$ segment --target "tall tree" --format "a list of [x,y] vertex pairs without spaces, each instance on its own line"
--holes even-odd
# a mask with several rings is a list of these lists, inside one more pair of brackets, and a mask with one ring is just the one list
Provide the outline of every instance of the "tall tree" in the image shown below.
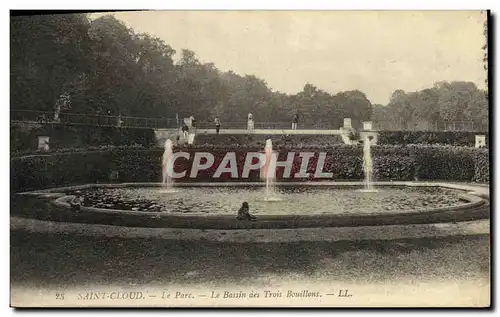
[[[398,129],[428,128],[450,121],[473,121],[476,126],[488,123],[488,103],[486,93],[471,82],[439,82],[430,88],[412,92],[396,90],[386,106],[373,105],[364,93],[358,90],[344,91],[332,94],[308,82],[299,93],[289,95],[271,90],[265,81],[251,74],[237,74],[232,71],[222,72],[212,63],[201,63],[194,51],[182,48],[180,59],[174,64],[173,57],[176,51],[162,40],[148,34],[135,32],[112,15],[103,16],[91,21],[83,14],[12,17],[11,22],[11,109],[32,109],[52,111],[58,105],[69,107],[75,112],[147,117],[173,118],[177,113],[180,117],[194,115],[200,121],[212,121],[216,114],[225,122],[245,122],[250,111],[257,122],[290,121],[295,113],[299,114],[299,125],[320,128],[339,128],[344,118],[349,117],[355,127],[361,127],[362,121],[373,120],[376,126]],[[487,45],[485,45],[485,68],[487,69]],[[485,22],[485,37],[488,27]]]
[[[487,73],[488,71],[488,62],[489,64],[488,55],[488,19],[485,19],[484,23],[483,24],[483,34],[485,39],[485,43],[483,47],[482,48],[484,53],[483,57],[483,61],[484,65],[483,66]],[[486,86],[487,88],[488,86],[488,73],[485,80]]]
[[90,25],[88,17],[84,14],[55,14],[51,15],[25,16],[12,17],[10,22],[11,38],[11,109],[32,109],[52,111],[59,97],[71,90],[73,85],[78,85],[87,71],[91,60],[90,51],[90,40],[88,32]]

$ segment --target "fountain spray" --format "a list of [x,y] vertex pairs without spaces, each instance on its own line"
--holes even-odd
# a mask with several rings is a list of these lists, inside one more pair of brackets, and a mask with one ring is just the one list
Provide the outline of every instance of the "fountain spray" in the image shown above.
[[372,181],[373,165],[371,151],[371,141],[369,137],[364,138],[363,147],[363,167],[365,179],[364,180],[364,191],[366,191],[370,192],[374,191]]
[[163,154],[162,165],[163,186],[167,189],[167,191],[171,189],[172,187],[172,181],[171,177],[173,170],[173,164],[169,163],[170,160],[173,154],[172,145],[172,141],[168,138],[164,146],[165,149]]

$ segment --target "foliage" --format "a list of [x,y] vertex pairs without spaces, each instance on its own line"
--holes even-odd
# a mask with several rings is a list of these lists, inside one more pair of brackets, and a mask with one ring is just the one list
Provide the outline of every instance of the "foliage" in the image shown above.
[[83,75],[89,71],[89,63],[91,59],[89,30],[90,22],[85,14],[54,14],[25,17],[12,17],[10,23],[11,34],[10,39],[11,48],[10,52],[11,70],[10,76],[11,80],[11,108],[18,109],[31,109],[51,111],[60,95],[78,85]]
[[353,127],[360,128],[362,121],[371,120],[381,129],[412,129],[419,123],[422,128],[433,127],[449,120],[473,121],[476,126],[488,126],[488,103],[486,93],[469,82],[438,82],[433,87],[415,92],[395,91],[388,105],[373,105],[363,92],[356,90],[330,93],[307,82],[301,91],[293,95],[271,90],[265,81],[253,75],[241,75],[230,71],[224,72],[216,68],[214,64],[199,62],[195,52],[185,49],[180,49],[180,59],[174,63],[175,50],[161,39],[132,30],[112,15],[107,15],[94,19],[85,14],[52,14],[11,18],[11,109],[25,109],[51,111],[64,99],[62,111],[96,114],[166,118],[195,116],[200,121],[212,122],[216,114],[223,122],[245,122],[248,114],[252,113],[257,122],[291,122],[294,113],[299,115],[299,127],[306,126],[312,128],[340,128],[345,117],[351,118]]
[[299,126],[339,128],[344,117],[351,117],[354,126],[360,126],[362,121],[371,118],[371,104],[363,92],[355,90],[330,94],[309,83],[304,86],[303,91],[293,95],[272,91],[263,80],[253,75],[240,75],[231,71],[221,72],[211,63],[201,63],[193,51],[182,49],[180,61],[174,64],[173,57],[176,51],[161,40],[146,34],[136,32],[110,14],[91,20],[84,14],[74,15],[45,15],[13,18],[11,22],[12,66],[11,78],[12,82],[12,109],[31,109],[52,111],[60,96],[70,96],[66,107],[60,110],[93,114],[102,114],[166,118],[194,116],[210,122],[217,114],[223,122],[246,121],[247,114],[251,112],[258,121],[291,121],[294,114],[299,114]]
[[402,90],[396,90],[393,94],[388,106],[378,105],[373,106],[373,119],[379,130],[389,129],[390,130],[408,130],[416,129],[421,130],[434,129],[445,129],[448,122],[465,121],[474,123],[475,129],[483,130],[488,127],[488,102],[486,92],[477,88],[475,84],[470,82],[459,82],[459,81],[447,82],[443,81],[435,83],[433,87],[414,92],[406,92]]
[[[483,66],[486,72],[488,72],[489,61],[488,56],[488,45],[489,35],[488,20],[487,18],[484,22],[483,27],[483,34],[485,39],[485,43],[483,47],[482,48],[484,52],[483,59],[484,66]],[[485,80],[486,86],[488,86],[488,75]]]

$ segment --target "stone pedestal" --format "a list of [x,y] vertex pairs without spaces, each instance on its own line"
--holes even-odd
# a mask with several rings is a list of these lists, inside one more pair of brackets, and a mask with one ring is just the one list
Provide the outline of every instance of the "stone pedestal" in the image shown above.
[[352,129],[352,125],[351,118],[344,118],[343,124],[343,128],[348,129]]
[[188,144],[192,144],[194,143],[195,135],[194,133],[189,133],[188,136]]
[[50,137],[46,136],[38,136],[38,150],[44,152],[46,152],[50,150],[49,145]]
[[121,115],[117,117],[116,127],[117,125],[117,127],[121,127],[123,122],[121,118]]
[[372,121],[364,121],[363,124],[363,130],[370,131],[372,130]]
[[475,147],[477,148],[486,147],[486,136],[484,135],[475,135]]

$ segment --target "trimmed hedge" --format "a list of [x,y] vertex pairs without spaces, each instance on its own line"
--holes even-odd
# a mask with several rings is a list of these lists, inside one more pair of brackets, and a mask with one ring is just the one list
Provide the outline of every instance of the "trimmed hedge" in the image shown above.
[[473,179],[475,166],[474,155],[476,148],[444,146],[438,151],[428,151],[421,147],[414,147],[416,165],[415,176],[417,180],[432,180],[437,179],[459,181],[470,181]]
[[461,146],[475,146],[475,135],[480,134],[486,135],[486,144],[488,147],[488,133],[478,132],[452,131],[435,132],[415,131],[379,131],[378,144],[406,145],[409,144],[435,144]]
[[12,153],[25,152],[34,152],[37,148],[37,136],[46,135],[50,137],[50,149],[54,150],[68,148],[83,148],[87,147],[137,145],[148,147],[156,145],[156,137],[153,129],[122,128],[114,127],[104,127],[80,125],[52,124],[46,124],[32,127],[19,125],[12,125],[10,131],[10,148]]
[[[161,165],[163,149],[159,148],[151,149],[121,149],[28,156],[11,159],[11,190],[17,192],[73,184],[113,182],[161,182]],[[415,180],[468,181],[485,182],[489,181],[489,164],[488,150],[462,147],[426,146],[374,146],[372,150],[374,170],[374,180],[410,181]],[[183,151],[191,153],[190,160],[180,159],[176,162],[175,170],[179,172],[187,170],[186,177],[181,181],[208,181],[212,182],[237,181],[260,181],[259,171],[251,171],[248,179],[242,179],[241,175],[247,152],[263,152],[262,148],[186,146],[188,147],[177,147],[174,151]],[[311,158],[308,167],[308,172],[314,174],[319,153],[323,152],[327,153],[323,172],[333,172],[333,180],[341,181],[362,180],[364,176],[362,164],[362,146],[337,145],[332,147],[298,148],[277,147],[279,161],[286,160],[288,152],[295,152],[296,157],[292,169],[292,178],[282,179],[283,168],[278,168],[277,177],[282,181],[305,181],[309,179],[294,179],[293,175],[300,170],[301,159],[297,156],[301,152],[306,151],[315,152],[315,156]],[[195,152],[211,152],[216,157],[213,168],[199,172],[196,179],[189,179],[191,165]],[[232,179],[228,173],[224,174],[218,179],[211,178],[227,152],[236,152],[238,167],[238,178]]]
[[474,174],[473,181],[482,183],[490,181],[490,171],[489,167],[490,165],[489,156],[490,152],[486,149],[479,149],[474,152]]
[[200,133],[196,135],[195,142],[196,146],[237,146],[244,145],[247,147],[259,147],[264,148],[267,139],[272,139],[273,145],[274,146],[302,147],[306,145],[315,147],[329,145],[344,144],[340,135],[271,135],[236,134],[226,135],[222,134],[218,135]]

